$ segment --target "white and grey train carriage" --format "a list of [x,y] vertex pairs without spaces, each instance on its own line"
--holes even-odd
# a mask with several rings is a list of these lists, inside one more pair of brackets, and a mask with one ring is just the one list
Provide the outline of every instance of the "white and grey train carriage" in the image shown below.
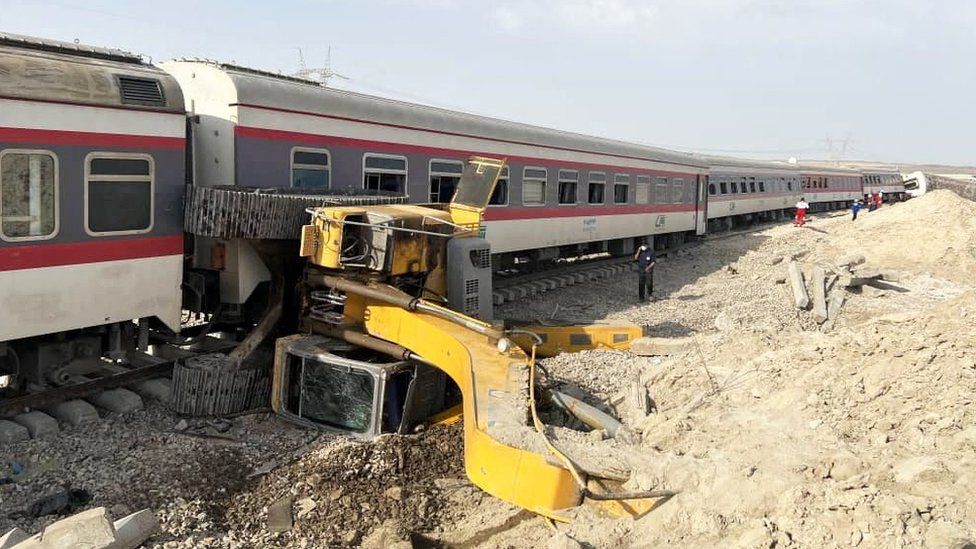
[[821,167],[805,165],[799,167],[801,180],[801,195],[810,205],[812,211],[825,211],[848,207],[856,200],[862,197],[862,178],[860,172],[855,170],[837,167]]
[[[132,327],[132,320],[154,318],[177,330],[180,324],[180,289],[183,265],[182,195],[185,182],[185,113],[181,92],[175,80],[162,71],[125,52],[0,34],[0,389],[13,381],[8,372],[26,372],[28,378],[43,375],[35,366],[45,357],[61,364],[78,357],[97,357],[103,352],[102,339],[110,341],[114,351],[121,352],[121,330]],[[10,341],[89,328],[101,327],[73,338],[50,338],[22,348],[20,356]]]
[[861,170],[863,178],[863,193],[870,194],[882,192],[886,201],[892,200],[897,201],[908,199],[904,179],[899,171],[893,169],[881,168],[867,168]]
[[[233,66],[199,61],[178,61],[161,65],[180,83],[193,119],[194,179],[197,185],[221,185],[380,190],[408,194],[412,202],[449,201],[461,172],[462,160],[473,154],[508,158],[509,167],[485,216],[485,232],[498,266],[513,263],[519,258],[538,260],[589,251],[631,252],[635,239],[664,234],[704,233],[707,164],[690,155],[326,88],[314,83]],[[236,249],[223,260],[236,262],[223,270],[221,286],[236,289],[231,299],[244,300],[266,274],[256,255],[241,241],[219,243]],[[198,265],[203,267],[211,254],[197,254]],[[213,243],[200,242],[201,249]]]
[[710,230],[731,228],[738,223],[756,220],[768,220],[781,219],[790,214],[800,196],[800,173],[796,167],[788,163],[708,156],[703,158],[710,164],[710,172],[708,190],[709,195],[707,213]]

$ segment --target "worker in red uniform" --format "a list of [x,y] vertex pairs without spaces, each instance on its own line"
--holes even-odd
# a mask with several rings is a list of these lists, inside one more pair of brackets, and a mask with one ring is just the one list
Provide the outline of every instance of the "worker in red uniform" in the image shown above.
[[796,213],[794,221],[794,226],[803,226],[805,223],[805,219],[808,208],[809,210],[809,205],[802,196],[801,199],[797,202],[796,206]]

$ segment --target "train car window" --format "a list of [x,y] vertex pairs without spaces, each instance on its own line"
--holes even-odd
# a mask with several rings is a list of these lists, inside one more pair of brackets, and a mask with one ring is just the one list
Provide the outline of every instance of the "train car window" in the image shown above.
[[452,160],[442,160],[432,159],[429,164],[429,201],[433,203],[446,203],[451,201],[463,171],[463,162]]
[[0,152],[0,238],[10,241],[51,239],[58,231],[59,221],[58,179],[58,161],[54,153],[46,151],[12,149]]
[[151,156],[143,154],[115,153],[103,153],[98,152],[87,155],[85,171],[85,208],[86,230],[92,236],[144,233],[150,231],[153,225],[154,183],[154,162]]
[[738,192],[738,184],[736,181],[732,181],[731,184],[731,194],[737,194]]
[[588,177],[588,204],[603,204],[605,199],[605,194],[606,174],[603,172],[589,172]]
[[758,188],[760,193],[761,192],[765,192],[765,181],[759,181]]
[[614,179],[614,204],[625,204],[629,202],[629,185],[630,177],[626,174],[615,174]]
[[573,170],[558,170],[558,202],[563,205],[576,204],[578,200],[578,183],[579,175],[577,171]]
[[754,193],[757,192],[756,181],[754,177],[750,177],[749,185],[750,193]]
[[668,179],[665,177],[657,177],[655,185],[655,194],[654,199],[656,204],[665,204],[669,202],[668,197]]
[[291,158],[291,184],[292,188],[311,189],[329,189],[331,182],[331,169],[330,154],[328,150],[303,148],[296,147],[292,149]]
[[684,193],[683,202],[689,204],[694,204],[696,201],[696,196],[697,186],[694,179],[688,184],[683,186]]
[[545,204],[546,198],[546,192],[547,170],[543,168],[538,168],[526,167],[523,171],[522,194],[522,201],[523,205],[541,205]]
[[684,190],[684,180],[679,178],[672,180],[671,186],[671,191],[670,202],[675,203],[681,203],[682,201]]
[[509,171],[509,167],[505,166],[501,174],[494,190],[489,200],[489,206],[506,206],[508,202]]
[[363,185],[364,189],[386,191],[404,194],[407,175],[408,164],[406,157],[368,153],[364,154],[363,167],[364,178]]
[[719,190],[722,195],[728,194],[728,189],[727,182],[723,181],[720,181],[719,186],[720,186]]
[[636,178],[635,193],[635,204],[650,204],[650,195],[651,177],[649,176],[638,175]]

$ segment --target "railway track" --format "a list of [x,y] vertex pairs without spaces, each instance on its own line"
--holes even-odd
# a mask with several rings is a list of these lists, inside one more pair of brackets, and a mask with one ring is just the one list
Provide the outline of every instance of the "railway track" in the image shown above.
[[[519,300],[560,288],[593,282],[627,272],[634,272],[637,268],[631,257],[627,256],[572,261],[542,271],[506,276],[496,276],[493,281],[493,304],[498,305]],[[696,242],[689,242],[677,248],[655,252],[660,260],[666,258],[672,253],[689,246],[695,246]]]
[[[620,257],[587,259],[570,261],[542,271],[523,273],[512,275],[496,275],[494,279],[493,304],[498,305],[521,300],[559,288],[587,283],[603,279],[623,273],[636,271],[636,265],[629,255]],[[705,242],[724,239],[754,233],[776,225],[784,224],[784,221],[769,221],[754,224],[742,229],[704,235],[675,248],[658,251],[656,256],[661,260],[678,251],[699,245]],[[836,213],[824,213],[819,215],[846,215],[846,212]]]
[[201,355],[229,351],[235,344],[211,338],[189,348],[163,343],[153,345],[153,353],[137,351],[129,352],[124,365],[106,362],[96,377],[76,377],[67,385],[35,387],[25,393],[0,400],[0,446],[55,434],[64,426],[73,426],[96,421],[105,413],[126,413],[142,408],[144,399],[169,402],[172,384],[170,379],[179,362]]

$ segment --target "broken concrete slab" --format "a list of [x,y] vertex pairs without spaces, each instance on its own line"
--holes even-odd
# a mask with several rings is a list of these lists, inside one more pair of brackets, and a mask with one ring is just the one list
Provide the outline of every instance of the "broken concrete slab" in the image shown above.
[[143,409],[143,403],[142,399],[138,394],[123,388],[107,390],[87,398],[94,405],[113,413],[124,414]]
[[170,396],[172,383],[170,379],[166,378],[155,378],[140,382],[130,387],[130,389],[137,393],[144,399],[148,399],[163,402],[168,402]]
[[91,404],[82,400],[76,399],[54,404],[45,410],[62,423],[72,426],[79,426],[96,422],[100,420],[97,411]]
[[885,280],[883,271],[878,269],[863,269],[854,271],[853,277],[856,278],[868,281],[867,283],[874,281]]
[[845,299],[845,293],[842,288],[836,288],[830,293],[827,311],[828,320],[822,325],[822,330],[826,332],[832,329],[838,318]]
[[837,266],[842,267],[852,268],[855,266],[865,263],[866,259],[863,254],[849,254],[841,258],[836,262]]
[[160,525],[159,521],[149,509],[144,509],[117,520],[112,524],[115,531],[115,540],[107,549],[135,549],[140,546],[155,533],[159,531]]
[[879,272],[869,272],[865,271],[864,273],[856,273],[853,275],[840,277],[838,282],[842,287],[851,288],[860,287],[881,279],[882,277]]
[[[115,533],[113,524],[109,521],[105,507],[97,507],[76,514],[56,522],[46,527],[37,537],[40,543],[39,547],[49,548],[62,547],[83,547],[91,549],[109,549],[115,541]],[[26,542],[30,546],[30,541]]]
[[825,323],[828,317],[826,297],[826,275],[825,270],[821,267],[817,266],[813,268],[811,279],[812,289],[813,314],[814,320],[819,324]]
[[9,420],[0,420],[0,444],[10,444],[23,441],[30,439],[30,434],[27,428],[24,426]]
[[29,534],[19,528],[15,527],[0,537],[0,549],[9,549],[20,543],[25,541],[30,538]]
[[269,506],[267,513],[267,527],[270,532],[279,533],[287,532],[291,530],[293,526],[293,518],[292,513],[293,497],[289,495],[281,498]]
[[882,280],[889,282],[902,282],[907,275],[903,272],[887,269],[882,269],[878,272],[880,272]]
[[804,281],[803,273],[799,265],[796,261],[791,261],[788,267],[788,275],[794,295],[795,306],[800,309],[806,309],[810,303],[810,299]]
[[635,354],[641,356],[667,356],[679,354],[686,352],[694,348],[695,341],[693,337],[680,337],[670,338],[648,337],[641,337],[633,340],[630,345],[630,351]]
[[36,410],[29,412],[23,413],[13,417],[13,421],[27,429],[32,438],[40,438],[56,434],[60,431],[57,420],[54,418],[42,412]]

